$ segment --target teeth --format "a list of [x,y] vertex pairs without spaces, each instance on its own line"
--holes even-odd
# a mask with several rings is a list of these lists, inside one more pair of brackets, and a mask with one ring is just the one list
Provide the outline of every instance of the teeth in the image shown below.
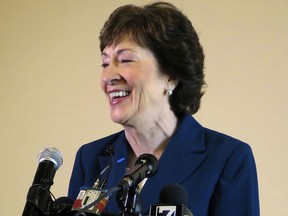
[[117,92],[113,92],[109,94],[110,98],[123,97],[127,96],[129,93],[130,92],[124,91],[119,91]]

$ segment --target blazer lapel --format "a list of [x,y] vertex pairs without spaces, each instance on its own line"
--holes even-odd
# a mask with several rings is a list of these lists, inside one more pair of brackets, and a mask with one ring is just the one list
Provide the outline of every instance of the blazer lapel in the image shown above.
[[[107,183],[105,187],[107,189],[109,189],[113,187],[116,187],[121,179],[122,179],[126,172],[127,160],[127,141],[125,137],[124,133],[121,133],[119,137],[112,143],[114,147],[114,151],[115,153],[113,157],[112,166]],[[116,195],[114,192],[111,197],[111,201],[108,202],[108,206],[106,208],[107,213],[112,211],[108,209],[117,209],[118,207],[116,199]],[[99,159],[100,163],[103,164],[107,163],[107,156],[105,159],[99,157]],[[119,213],[117,212],[112,212],[115,213]],[[105,168],[104,164],[103,168]]]
[[[205,152],[204,136],[204,132],[203,128],[195,119],[190,116],[184,116],[184,117],[179,127],[169,142],[166,148],[159,161],[159,167],[158,171],[156,175],[147,180],[141,192],[143,210],[148,209],[151,204],[151,197],[152,199],[152,203],[157,203],[161,189],[166,185],[172,183],[177,183],[181,184],[183,182],[192,175],[200,164],[204,161],[207,156]],[[153,191],[153,194],[150,193]]]

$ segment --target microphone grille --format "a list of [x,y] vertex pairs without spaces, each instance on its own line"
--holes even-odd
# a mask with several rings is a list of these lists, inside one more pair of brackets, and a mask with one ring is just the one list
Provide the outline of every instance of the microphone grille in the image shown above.
[[182,204],[187,205],[188,199],[188,195],[186,191],[183,186],[182,186],[178,184],[172,183],[163,187],[163,188],[160,193],[159,198],[160,205],[161,204],[179,205]]
[[39,153],[37,158],[39,163],[46,160],[53,162],[55,166],[56,170],[60,167],[62,166],[63,162],[62,154],[60,152],[57,148],[53,147],[51,148],[46,148],[39,152]]

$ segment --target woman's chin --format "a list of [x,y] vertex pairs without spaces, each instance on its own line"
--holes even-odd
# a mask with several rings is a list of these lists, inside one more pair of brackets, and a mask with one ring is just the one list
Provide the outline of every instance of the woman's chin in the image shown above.
[[112,115],[111,113],[111,119],[114,123],[121,124],[122,125],[124,121],[123,117],[115,115]]

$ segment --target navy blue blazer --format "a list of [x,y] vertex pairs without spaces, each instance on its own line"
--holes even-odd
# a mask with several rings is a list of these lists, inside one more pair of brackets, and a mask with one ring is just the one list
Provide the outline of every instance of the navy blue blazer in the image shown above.
[[[251,149],[249,145],[238,140],[218,132],[202,127],[191,115],[185,115],[181,120],[179,127],[171,138],[159,161],[159,168],[156,175],[148,179],[140,193],[140,198],[142,202],[143,215],[148,215],[150,205],[157,203],[161,189],[166,185],[172,183],[179,183],[187,190],[188,196],[188,201],[187,206],[192,212],[194,216],[260,216],[259,207],[258,186],[256,168],[254,158]],[[106,188],[114,188],[125,174],[126,168],[127,148],[128,144],[123,131],[117,133],[93,142],[82,146],[77,152],[75,162],[71,176],[68,195],[71,199],[75,200],[79,192],[80,186],[92,186],[99,174],[109,164],[109,157],[105,155],[105,150],[107,146],[113,144],[115,151],[111,173],[106,184]],[[115,195],[112,195],[105,212],[114,213],[121,212],[117,205]]]

